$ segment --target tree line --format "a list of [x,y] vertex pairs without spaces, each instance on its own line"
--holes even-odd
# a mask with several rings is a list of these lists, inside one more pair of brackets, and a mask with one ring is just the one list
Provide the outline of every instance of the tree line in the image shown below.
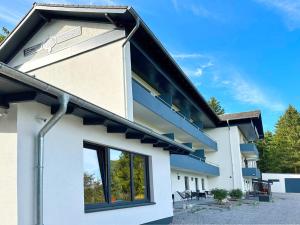
[[285,173],[300,173],[300,113],[294,106],[290,105],[279,119],[275,126],[274,132],[269,131],[265,132],[265,139],[257,141],[257,145],[260,155],[260,159],[258,162],[259,167],[262,172]]
[[8,35],[9,34],[9,30],[7,28],[3,27],[2,28],[2,32],[0,34],[0,45]]
[[[264,133],[265,138],[256,142],[258,150],[260,155],[260,159],[258,162],[258,166],[262,172],[283,173],[300,173],[300,113],[294,106],[290,105],[280,117],[275,126],[274,132],[268,131]],[[225,113],[224,109],[220,103],[215,97],[211,97],[208,102],[209,106],[216,112],[217,116]]]

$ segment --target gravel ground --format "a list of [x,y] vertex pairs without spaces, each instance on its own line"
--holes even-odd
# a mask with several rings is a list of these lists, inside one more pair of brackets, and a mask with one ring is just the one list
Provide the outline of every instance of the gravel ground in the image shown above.
[[300,194],[282,194],[274,193],[273,198],[271,202],[258,202],[254,200],[251,200],[233,203],[231,207],[220,207],[214,204],[213,199],[207,200],[192,201],[188,203],[194,206],[187,209],[182,209],[182,203],[176,203],[174,207],[174,213],[173,224],[245,224],[300,224]]

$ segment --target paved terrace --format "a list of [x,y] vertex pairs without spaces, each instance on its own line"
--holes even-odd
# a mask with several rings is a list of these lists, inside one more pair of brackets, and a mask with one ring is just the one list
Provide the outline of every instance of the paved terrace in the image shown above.
[[193,200],[188,202],[189,206],[188,209],[182,209],[182,202],[176,202],[174,206],[174,215],[173,224],[246,224],[300,224],[300,194],[283,194],[275,193],[271,202],[260,202],[253,200],[246,200],[231,203],[226,206],[219,206],[214,203],[213,199],[207,199]]

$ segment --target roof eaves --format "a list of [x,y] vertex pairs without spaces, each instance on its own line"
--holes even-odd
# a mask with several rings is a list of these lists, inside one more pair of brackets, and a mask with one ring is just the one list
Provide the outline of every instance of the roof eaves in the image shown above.
[[133,122],[113,113],[93,104],[86,101],[85,100],[66,92],[45,82],[42,81],[27,74],[10,67],[4,63],[0,62],[0,72],[8,78],[15,81],[31,87],[38,90],[42,93],[46,93],[52,96],[56,96],[57,97],[64,94],[68,94],[70,97],[70,103],[77,105],[82,108],[94,113],[100,116],[106,117],[113,122],[119,123],[131,129],[136,130],[140,132],[155,138],[163,142],[169,143],[171,145],[180,149],[181,149],[181,153],[179,152],[176,154],[187,154],[193,152],[193,149],[183,144],[179,143],[153,131],[143,126]]

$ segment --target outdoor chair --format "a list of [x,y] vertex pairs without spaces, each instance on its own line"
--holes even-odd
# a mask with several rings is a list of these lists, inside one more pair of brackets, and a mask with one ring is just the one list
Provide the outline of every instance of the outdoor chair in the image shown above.
[[192,197],[191,193],[187,191],[181,192],[177,191],[178,195],[183,199],[181,200],[187,200],[192,199]]
[[198,189],[196,192],[192,192],[191,194],[191,198],[196,197],[198,201],[200,198],[206,198],[206,193],[204,192],[200,192]]

